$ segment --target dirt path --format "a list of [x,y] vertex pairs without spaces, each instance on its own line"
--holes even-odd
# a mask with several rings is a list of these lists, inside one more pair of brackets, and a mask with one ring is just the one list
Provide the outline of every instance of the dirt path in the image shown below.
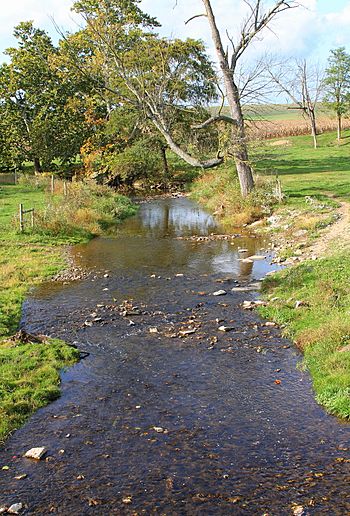
[[339,219],[322,233],[322,234],[310,248],[310,254],[320,257],[328,254],[335,250],[343,250],[350,247],[350,205],[346,202],[340,202],[340,206],[337,211],[339,215]]

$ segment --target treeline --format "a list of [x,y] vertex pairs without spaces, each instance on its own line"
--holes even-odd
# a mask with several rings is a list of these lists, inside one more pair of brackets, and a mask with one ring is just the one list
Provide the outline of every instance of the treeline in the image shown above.
[[32,162],[37,173],[58,168],[72,168],[77,161],[82,163],[84,173],[110,185],[130,185],[139,178],[157,178],[166,183],[171,173],[166,150],[171,148],[195,165],[199,155],[209,153],[218,148],[217,130],[194,130],[191,125],[198,123],[208,115],[206,107],[217,98],[215,73],[202,42],[193,39],[181,40],[169,40],[160,37],[153,31],[158,25],[157,21],[140,10],[135,1],[94,3],[87,0],[75,3],[73,9],[81,14],[85,21],[85,28],[72,34],[64,34],[56,47],[45,31],[35,28],[31,22],[23,22],[14,29],[17,46],[6,51],[10,61],[0,67],[0,169],[20,168],[27,162]]
[[[172,171],[168,161],[168,149],[189,165],[204,169],[219,165],[228,157],[233,157],[239,174],[243,193],[247,194],[254,185],[251,177],[242,104],[261,102],[268,92],[287,94],[309,121],[316,147],[317,129],[315,106],[323,99],[338,118],[338,137],[341,137],[342,118],[348,114],[350,103],[350,58],[343,47],[332,51],[327,70],[320,73],[303,62],[295,63],[292,74],[290,68],[270,62],[260,62],[244,75],[236,66],[253,38],[265,27],[276,13],[266,15],[261,10],[259,2],[251,2],[257,16],[252,30],[249,20],[243,27],[240,41],[233,47],[231,65],[227,53],[220,56],[220,33],[216,33],[218,57],[225,80],[222,88],[220,75],[208,56],[203,42],[191,38],[184,40],[160,38],[157,32],[158,20],[140,10],[138,0],[79,0],[71,8],[83,18],[83,27],[74,33],[62,34],[56,47],[46,32],[33,26],[32,22],[24,22],[15,27],[16,47],[7,49],[8,62],[0,66],[0,169],[19,169],[29,162],[33,164],[36,173],[53,169],[68,170],[77,165],[87,175],[112,186],[131,185],[138,179],[151,179],[166,184],[171,177]],[[230,117],[220,110],[215,115],[209,106],[225,102],[225,88]],[[209,23],[214,23],[210,2],[205,1]],[[278,12],[284,10],[284,2],[278,2]]]

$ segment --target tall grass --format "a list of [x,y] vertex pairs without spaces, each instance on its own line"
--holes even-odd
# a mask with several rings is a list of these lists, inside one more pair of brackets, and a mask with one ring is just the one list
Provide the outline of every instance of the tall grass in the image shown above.
[[135,213],[136,208],[128,198],[117,193],[106,186],[98,185],[92,181],[66,182],[59,180],[54,180],[54,193],[51,192],[51,178],[27,176],[21,178],[20,184],[32,187],[40,188],[46,192],[46,205],[36,213],[33,232],[39,234],[48,234],[52,236],[96,236],[113,229],[123,219]]

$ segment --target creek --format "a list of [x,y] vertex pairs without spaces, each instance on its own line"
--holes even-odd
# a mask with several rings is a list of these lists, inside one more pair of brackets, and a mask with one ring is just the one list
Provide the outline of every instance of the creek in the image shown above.
[[[11,464],[11,474],[0,472],[0,504],[25,503],[25,514],[61,514],[258,515],[322,514],[343,515],[350,513],[349,425],[326,414],[315,401],[309,375],[301,366],[302,357],[292,343],[283,338],[279,328],[265,325],[256,313],[241,309],[242,301],[257,299],[257,292],[239,292],[238,288],[254,284],[277,266],[272,264],[267,241],[248,234],[239,234],[227,239],[212,237],[222,232],[213,218],[189,199],[169,198],[142,203],[138,215],[124,222],[115,237],[96,239],[71,251],[75,263],[91,273],[86,279],[74,282],[47,282],[34,291],[24,305],[22,325],[28,332],[49,334],[75,344],[90,355],[62,375],[62,397],[38,412],[8,440],[0,451],[0,464]],[[47,446],[48,459],[37,462],[22,458],[24,452],[35,446]],[[264,259],[244,262],[241,257],[260,254]],[[13,476],[26,473],[27,477],[19,482]],[[213,296],[217,290],[225,290],[225,295]],[[223,325],[230,331],[218,330]]]

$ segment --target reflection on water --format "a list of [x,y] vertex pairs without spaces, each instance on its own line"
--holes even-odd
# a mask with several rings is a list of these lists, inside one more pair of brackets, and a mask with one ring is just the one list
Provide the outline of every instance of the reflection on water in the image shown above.
[[[244,279],[259,278],[272,269],[269,260],[246,263],[241,261],[241,257],[259,254],[266,254],[266,242],[262,239],[242,234],[239,238],[206,242],[198,242],[191,240],[178,240],[177,237],[197,235],[205,236],[222,233],[222,229],[211,215],[186,198],[179,199],[162,199],[143,204],[136,216],[127,220],[122,226],[115,239],[103,238],[97,239],[84,246],[77,246],[73,251],[77,262],[83,267],[116,270],[151,268],[155,271],[184,272],[230,274]],[[247,249],[246,253],[239,253],[238,249]]]
[[121,230],[123,234],[141,235],[145,235],[149,238],[159,238],[196,235],[208,235],[219,230],[218,225],[213,217],[198,206],[185,198],[177,198],[175,199],[164,199],[142,204],[138,214],[124,223]]

